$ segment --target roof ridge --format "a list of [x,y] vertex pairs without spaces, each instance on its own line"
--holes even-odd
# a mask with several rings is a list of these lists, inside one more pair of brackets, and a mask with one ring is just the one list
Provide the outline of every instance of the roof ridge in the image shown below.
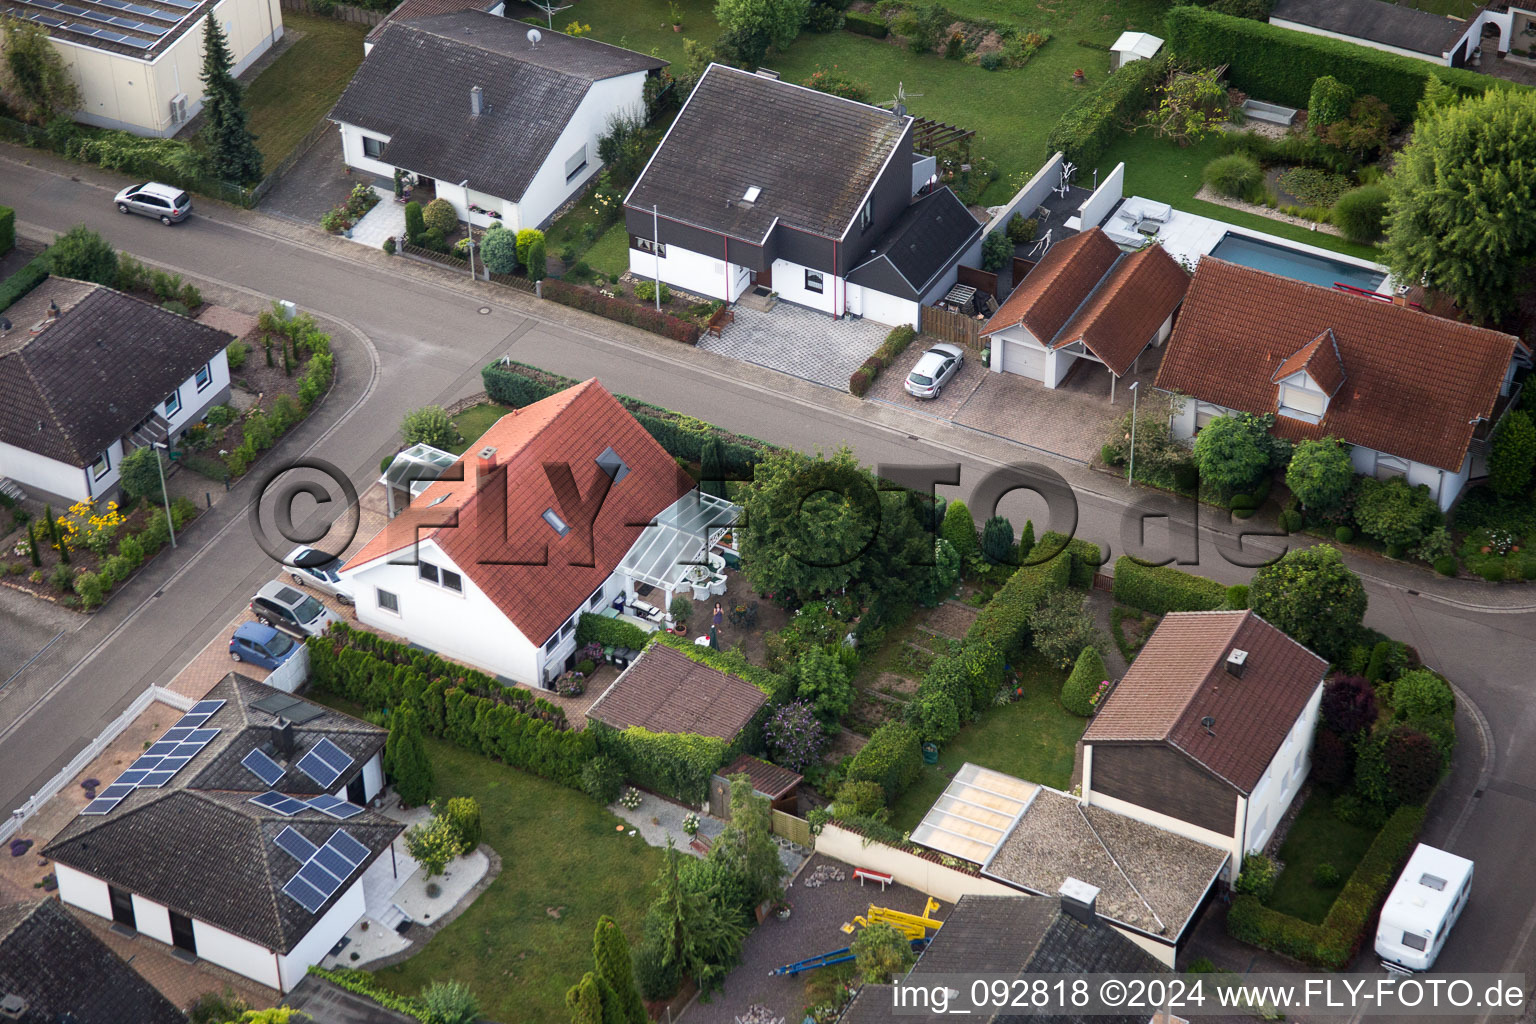
[[[1071,343],[1075,338],[1061,338],[1080,313],[1084,311],[1105,286],[1117,269],[1126,263],[1131,255],[1121,251],[1084,297],[1062,323],[1062,325],[1046,344],[1048,348],[1057,348]],[[1085,334],[1079,333],[1078,338],[1082,338]]]

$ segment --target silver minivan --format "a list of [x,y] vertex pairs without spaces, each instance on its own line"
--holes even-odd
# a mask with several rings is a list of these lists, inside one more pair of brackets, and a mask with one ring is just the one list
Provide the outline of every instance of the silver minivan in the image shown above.
[[149,182],[126,187],[115,196],[115,204],[121,214],[136,213],[156,218],[166,225],[178,223],[186,219],[192,211],[192,202],[187,192],[175,187],[155,182]]

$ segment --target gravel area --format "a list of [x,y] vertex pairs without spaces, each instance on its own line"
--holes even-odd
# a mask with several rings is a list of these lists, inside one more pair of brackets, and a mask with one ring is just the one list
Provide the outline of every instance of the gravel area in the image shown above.
[[726,823],[703,812],[692,812],[686,807],[647,793],[641,793],[641,804],[632,810],[617,802],[609,805],[609,810],[630,824],[643,840],[653,846],[665,847],[669,837],[680,851],[690,852],[690,837],[682,830],[682,823],[689,813],[697,813],[700,821],[699,833],[712,839],[723,831]]

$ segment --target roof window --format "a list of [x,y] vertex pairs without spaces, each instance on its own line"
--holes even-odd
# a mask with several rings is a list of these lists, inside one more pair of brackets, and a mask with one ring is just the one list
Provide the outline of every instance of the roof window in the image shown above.
[[562,537],[566,535],[569,531],[569,527],[557,513],[551,508],[545,510],[542,514],[543,520]]
[[597,464],[610,479],[615,484],[621,481],[629,472],[629,467],[611,446],[603,451],[595,460]]
[[755,202],[761,193],[761,188],[757,186],[750,186],[745,192],[742,199],[743,202],[750,203]]

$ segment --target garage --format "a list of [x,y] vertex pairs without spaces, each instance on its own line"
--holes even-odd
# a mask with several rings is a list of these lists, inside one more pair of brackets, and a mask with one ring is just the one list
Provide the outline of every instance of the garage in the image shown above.
[[1044,350],[1030,344],[1009,340],[1005,342],[1004,358],[1001,369],[1005,372],[1025,376],[1035,380],[1043,380],[1046,354]]

